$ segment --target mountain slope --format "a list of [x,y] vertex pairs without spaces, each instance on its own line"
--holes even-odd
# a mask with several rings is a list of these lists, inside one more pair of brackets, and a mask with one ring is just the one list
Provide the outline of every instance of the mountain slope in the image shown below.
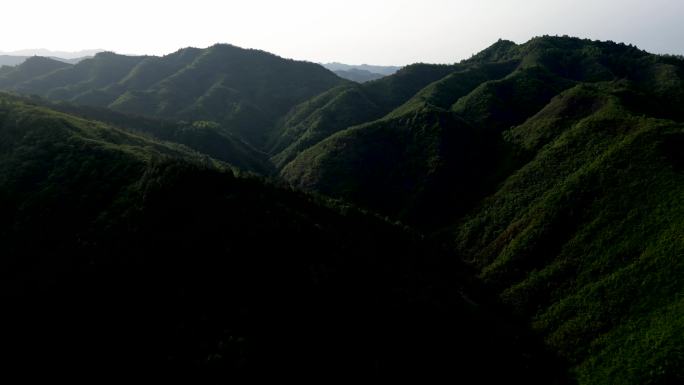
[[534,327],[546,336],[547,343],[575,364],[580,383],[675,383],[684,379],[681,369],[684,318],[682,314],[684,235],[684,206],[681,199],[684,194],[684,177],[680,152],[684,141],[684,124],[634,115],[625,109],[612,86],[603,85],[594,87],[582,86],[561,95],[536,116],[506,134],[526,150],[537,150],[532,160],[516,172],[461,225],[458,234],[458,248],[483,270],[482,276],[493,286],[499,288],[503,300],[522,314],[531,314]]
[[499,79],[483,79],[479,73],[454,73],[434,83],[382,119],[343,130],[306,150],[280,172],[295,185],[343,198],[432,231],[482,272],[481,276],[519,316],[528,317],[533,328],[544,336],[547,345],[571,362],[579,383],[668,384],[682,382],[682,324],[682,271],[684,175],[682,171],[682,93],[684,89],[684,61],[649,54],[627,45],[567,38],[542,37],[519,46],[503,40],[460,65],[498,65],[517,63],[510,73]]
[[428,84],[443,77],[454,70],[453,66],[439,65],[416,64],[405,67],[393,75],[379,80],[360,85],[349,85],[335,88],[293,108],[282,120],[269,146],[269,152],[273,154],[272,159],[277,168],[281,168],[295,158],[299,153],[335,133],[353,126],[380,118],[403,103]]
[[336,75],[342,78],[353,81],[359,83],[363,83],[374,80],[380,79],[386,76],[386,75],[375,73],[365,70],[355,68],[347,70],[340,70],[334,71]]
[[10,88],[16,85],[34,78],[43,76],[62,69],[69,68],[71,65],[55,60],[36,56],[27,59],[19,66],[7,68],[0,74],[0,88]]
[[520,325],[501,319],[498,308],[453,257],[423,241],[417,234],[346,205],[338,206],[255,180],[235,177],[224,165],[178,146],[158,142],[100,123],[63,114],[7,96],[0,96],[0,243],[2,250],[0,284],[5,314],[1,321],[3,362],[29,382],[42,373],[53,379],[64,377],[73,382],[115,382],[133,375],[154,382],[187,383],[259,382],[344,383],[360,378],[378,382],[450,380],[465,382],[515,380],[544,384],[562,379],[563,370]]
[[140,133],[164,141],[181,144],[201,153],[234,166],[243,171],[269,176],[277,173],[265,154],[251,146],[235,135],[224,131],[217,123],[209,121],[181,122],[144,117],[120,113],[106,108],[83,106],[60,102],[54,103],[34,98],[30,101],[52,109],[87,119],[100,121],[125,130]]
[[348,71],[356,69],[373,73],[379,74],[383,76],[388,76],[392,75],[401,69],[403,67],[397,66],[382,66],[362,64],[363,65],[352,65],[335,62],[329,63],[322,64],[324,67],[334,72],[341,71]]
[[223,132],[236,135],[256,147],[263,146],[276,120],[293,106],[344,82],[331,72],[316,64],[283,59],[263,51],[247,50],[232,46],[219,44],[203,50],[188,48],[163,57],[132,57],[108,53],[98,53],[95,57],[55,72],[0,85],[4,89],[82,105],[111,108],[117,111],[168,119],[193,121],[211,121],[219,124]]

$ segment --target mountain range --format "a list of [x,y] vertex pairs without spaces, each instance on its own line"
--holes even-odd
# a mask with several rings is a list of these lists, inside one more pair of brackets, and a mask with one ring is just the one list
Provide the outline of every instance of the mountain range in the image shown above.
[[29,49],[27,50],[23,50],[8,52],[0,52],[0,68],[4,66],[16,66],[23,63],[28,59],[34,56],[44,57],[70,64],[76,64],[81,61],[92,57],[96,54],[105,50],[84,50],[76,52],[57,51],[53,51],[45,49]]
[[66,60],[71,60],[86,57],[91,57],[100,52],[106,51],[102,49],[90,49],[75,51],[58,51],[41,48],[39,49],[26,49],[4,52],[0,50],[0,55],[17,56],[24,56],[28,57],[32,56],[53,57],[57,57]]
[[324,67],[332,71],[348,71],[356,69],[357,70],[365,71],[385,76],[389,76],[392,75],[401,69],[403,67],[397,66],[383,66],[363,64],[359,65],[352,65],[336,62],[322,64]]
[[[30,56],[20,56],[4,55],[0,55],[0,67],[4,66],[8,66],[12,67],[21,64],[32,57]],[[87,59],[92,58],[87,56],[86,57],[82,57],[71,59],[66,59],[58,57],[47,57],[51,59],[69,64],[76,64],[81,61]]]
[[5,320],[11,367],[30,369],[38,361],[70,374],[74,362],[103,373],[144,368],[157,381],[236,382],[421,382],[587,384],[674,384],[684,381],[684,157],[684,59],[651,54],[630,45],[566,37],[541,36],[519,45],[502,39],[471,58],[451,65],[413,64],[366,82],[345,80],[331,71],[346,71],[222,44],[203,49],[187,48],[163,57],[101,53],[74,65],[36,56],[0,73],[0,169],[0,240],[5,274],[0,280],[10,316]]
[[364,83],[370,81],[379,79],[386,76],[392,75],[402,68],[401,67],[395,66],[377,66],[364,64],[362,65],[351,65],[334,62],[323,64],[324,67],[332,71],[339,76],[345,79],[360,83]]

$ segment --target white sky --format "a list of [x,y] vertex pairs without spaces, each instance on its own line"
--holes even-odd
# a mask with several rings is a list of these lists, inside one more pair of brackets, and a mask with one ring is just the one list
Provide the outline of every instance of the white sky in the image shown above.
[[31,48],[74,51],[91,48],[101,48],[127,54],[165,54],[187,46],[205,47],[219,42],[266,50],[285,57],[321,62],[337,61],[354,64],[402,65],[420,61],[439,63],[455,62],[485,48],[501,37],[521,43],[536,35],[551,34],[568,35],[632,43],[651,52],[684,54],[684,0],[352,0],[191,0],[146,1],[142,0],[13,0],[0,3],[0,52]]

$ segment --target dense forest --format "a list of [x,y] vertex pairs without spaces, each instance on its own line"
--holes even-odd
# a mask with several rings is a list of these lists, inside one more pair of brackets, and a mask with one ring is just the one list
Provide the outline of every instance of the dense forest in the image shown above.
[[671,384],[684,382],[684,59],[654,55],[629,45],[545,35],[520,45],[502,40],[469,59],[450,65],[413,64],[385,77],[358,83],[342,79],[322,66],[228,45],[185,49],[163,57],[139,57],[102,53],[73,65],[38,56],[0,70],[0,151],[0,283],[7,316],[2,318],[3,362],[28,376],[50,374],[85,382],[123,381],[136,371],[152,382],[414,383]]

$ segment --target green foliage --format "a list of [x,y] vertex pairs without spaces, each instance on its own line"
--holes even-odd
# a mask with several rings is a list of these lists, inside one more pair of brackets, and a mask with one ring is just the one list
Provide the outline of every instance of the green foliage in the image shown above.
[[405,102],[423,87],[443,77],[454,70],[454,66],[416,64],[403,68],[393,75],[371,82],[360,85],[348,85],[333,89],[294,108],[283,120],[272,140],[268,150],[273,154],[272,159],[277,168],[283,168],[304,150],[315,145],[324,139],[342,130],[381,118]]
[[[520,313],[532,315],[534,327],[546,336],[547,343],[576,365],[581,383],[604,383],[607,378],[616,378],[618,371],[624,383],[669,383],[684,376],[677,366],[682,337],[674,332],[682,319],[671,313],[661,318],[662,309],[678,305],[684,286],[681,281],[684,271],[681,257],[684,244],[682,235],[684,208],[680,199],[684,194],[684,176],[671,159],[667,145],[683,134],[682,126],[669,122],[633,116],[621,106],[613,86],[591,87],[582,86],[559,97],[542,112],[521,126],[512,129],[509,138],[537,151],[532,161],[508,178],[502,187],[460,226],[458,245],[464,255],[471,255],[474,263],[483,268],[483,278],[502,291],[502,299]],[[644,345],[654,339],[660,341],[658,349]]]
[[219,123],[210,121],[198,121],[190,123],[182,121],[177,122],[137,116],[119,113],[105,108],[73,105],[69,103],[52,103],[46,100],[34,98],[26,101],[87,119],[105,122],[122,130],[128,131],[165,141],[184,145],[194,150],[247,172],[252,172],[264,175],[270,175],[275,172],[265,153],[254,148],[235,135],[224,129]]
[[60,69],[69,68],[70,65],[59,61],[41,57],[30,57],[20,65],[15,67],[3,66],[0,72],[0,88],[4,88],[11,87],[19,83],[27,81],[34,78],[49,74]]
[[569,361],[580,383],[679,383],[682,379],[681,297],[684,292],[682,264],[684,197],[682,102],[684,63],[676,59],[651,55],[631,46],[569,38],[541,37],[519,46],[503,40],[481,54],[457,65],[455,72],[425,87],[401,107],[381,119],[343,130],[305,150],[281,171],[282,176],[297,186],[344,198],[436,233],[438,239],[445,240],[482,272],[480,276],[517,315],[529,318],[533,328],[545,338],[546,344]]
[[159,118],[191,121],[210,120],[221,124],[222,134],[236,136],[256,147],[264,146],[276,121],[292,107],[345,81],[317,64],[287,60],[262,51],[246,50],[228,45],[216,45],[203,50],[188,48],[163,57],[132,57],[102,52],[73,66],[45,59],[39,59],[61,66],[59,71],[44,69],[38,72],[32,69],[32,60],[17,67],[15,71],[0,78],[0,88],[27,94],[35,94],[53,100],[98,107],[108,107],[117,111]]
[[[456,258],[426,242],[418,234],[345,204],[273,186],[257,179],[237,177],[220,163],[178,147],[110,126],[46,109],[16,98],[0,96],[0,241],[2,252],[0,283],[4,314],[0,323],[4,367],[20,371],[26,380],[33,380],[37,364],[54,380],[66,367],[71,381],[106,382],[135,376],[156,382],[229,383],[255,382],[344,383],[362,378],[377,382],[456,380],[475,377],[491,383],[507,380],[546,384],[563,375],[563,368],[518,323],[498,318],[498,307]],[[213,122],[194,122],[188,129],[214,129]]]
[[382,114],[380,107],[367,97],[361,87],[350,85],[335,88],[309,101],[294,108],[285,118],[275,143],[270,146],[271,152],[277,154],[273,156],[272,160],[276,167],[280,168],[284,166],[297,156],[301,152],[344,128],[350,127],[356,123],[370,120]]
[[[48,312],[59,312],[61,302],[76,314],[26,343],[18,336],[15,345],[33,347],[44,335],[52,339],[42,346],[64,346],[56,331],[78,332],[83,325],[69,326],[94,303],[103,302],[89,325],[108,326],[112,357],[126,345],[150,341],[129,358],[172,372],[175,366],[195,371],[194,382],[264,379],[262,373],[285,373],[279,381],[319,382],[331,373],[344,373],[340,382],[369,378],[373,380],[426,382],[425,373],[457,381],[475,374],[481,383],[577,381],[581,384],[666,384],[683,382],[684,226],[684,60],[650,54],[628,45],[543,35],[521,45],[502,40],[472,58],[450,66],[416,64],[379,80],[357,85],[343,81],[316,65],[284,60],[270,54],[221,45],[202,50],[186,49],[162,58],[126,58],[107,53],[67,69],[42,60],[0,72],[0,87],[77,103],[50,104],[37,98],[0,97],[0,242],[4,256],[1,267],[13,277],[0,279],[8,301],[41,303]],[[266,174],[277,172],[290,185],[331,196],[323,199],[231,173],[231,166]],[[43,330],[35,319],[46,318],[39,305],[32,314],[23,330]],[[426,240],[399,223],[407,223],[431,235]],[[146,118],[81,105],[106,106]],[[565,363],[572,368],[570,381],[562,373]],[[433,246],[442,241],[449,251]]]

